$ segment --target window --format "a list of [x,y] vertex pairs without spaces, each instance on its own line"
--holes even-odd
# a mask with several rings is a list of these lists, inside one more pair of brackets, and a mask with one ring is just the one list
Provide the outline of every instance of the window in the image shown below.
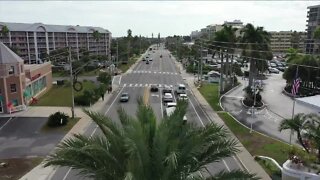
[[9,75],[11,75],[15,73],[14,70],[14,66],[10,66],[9,71]]
[[10,84],[11,93],[12,93],[16,92],[16,84]]

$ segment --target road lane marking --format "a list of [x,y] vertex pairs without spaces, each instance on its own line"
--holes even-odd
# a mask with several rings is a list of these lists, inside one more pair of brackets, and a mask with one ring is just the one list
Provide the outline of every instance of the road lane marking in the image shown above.
[[119,81],[119,86],[121,83],[122,75],[121,74]]
[[128,85],[131,87],[132,85],[133,84]]
[[140,87],[142,87],[142,84],[140,84]]
[[135,87],[139,86],[137,85],[139,84],[135,84]]
[[2,128],[8,124],[13,118],[11,116],[9,119],[5,124],[0,127],[0,130],[2,130]]
[[160,105],[161,115],[163,119],[164,117],[163,107],[162,98],[162,94],[160,90],[159,89],[160,99]]

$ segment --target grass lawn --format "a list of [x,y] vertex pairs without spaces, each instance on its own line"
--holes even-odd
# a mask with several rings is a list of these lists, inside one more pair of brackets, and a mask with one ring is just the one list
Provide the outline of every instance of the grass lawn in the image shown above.
[[255,132],[250,133],[250,130],[244,127],[231,117],[228,113],[224,112],[223,112],[218,113],[218,114],[229,128],[236,136],[239,140],[249,152],[253,155],[261,155],[270,157],[274,159],[281,165],[288,159],[288,152],[290,148],[291,147],[287,144],[262,135]]
[[40,131],[43,132],[56,132],[54,131],[64,132],[66,133],[71,130],[74,125],[81,119],[79,118],[73,118],[75,119],[70,118],[69,117],[68,122],[65,126],[53,128],[46,125],[48,124],[44,124]]
[[69,75],[69,73],[67,72],[63,72],[59,71],[61,72],[52,72],[52,76],[55,77],[64,77]]
[[1,159],[0,162],[4,162],[8,163],[8,166],[3,168],[0,168],[0,179],[3,180],[14,180],[19,179],[33,168],[41,163],[43,159],[42,157],[34,157],[30,158],[19,158],[5,159]]
[[118,68],[123,72],[121,73],[124,73],[137,61],[139,56],[135,56],[131,58],[130,59],[127,64],[120,64]]
[[222,109],[219,105],[219,85],[217,84],[203,84],[200,88],[199,90],[200,92],[204,97],[210,105],[215,111],[222,111]]
[[265,159],[256,158],[256,160],[265,170],[273,180],[281,180],[281,170],[269,160]]
[[[64,83],[66,84],[62,86],[54,85],[53,86],[48,92],[39,99],[37,104],[34,105],[36,106],[68,106],[70,107],[72,103],[71,100],[71,88],[69,83]],[[75,96],[82,94],[83,91],[86,90],[94,89],[94,88],[96,85],[90,81],[83,81],[83,87],[82,91],[78,92],[74,91],[75,95],[74,93]]]

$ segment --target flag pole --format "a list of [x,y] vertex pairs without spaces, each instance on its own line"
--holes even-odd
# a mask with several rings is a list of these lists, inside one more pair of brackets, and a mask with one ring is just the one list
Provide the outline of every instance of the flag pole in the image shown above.
[[[292,121],[294,118],[295,104],[296,100],[296,96],[297,92],[296,91],[293,95],[293,100],[292,115]],[[295,78],[292,84],[292,86],[293,86],[294,86],[294,82],[298,77],[298,67],[299,67],[297,64]],[[293,132],[291,129],[290,134],[290,139],[289,140],[291,146],[292,143],[292,136]],[[294,88],[294,87],[291,87],[293,88]]]

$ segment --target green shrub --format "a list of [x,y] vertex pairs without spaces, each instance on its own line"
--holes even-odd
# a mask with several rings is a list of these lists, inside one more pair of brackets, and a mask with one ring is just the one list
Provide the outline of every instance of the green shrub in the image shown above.
[[48,119],[47,125],[50,127],[54,127],[63,126],[67,124],[68,122],[68,120],[69,116],[62,112],[57,112],[55,113],[50,115]]
[[80,96],[76,96],[74,99],[75,104],[82,106],[89,106],[90,104],[90,98],[86,96],[82,95],[78,95]]

